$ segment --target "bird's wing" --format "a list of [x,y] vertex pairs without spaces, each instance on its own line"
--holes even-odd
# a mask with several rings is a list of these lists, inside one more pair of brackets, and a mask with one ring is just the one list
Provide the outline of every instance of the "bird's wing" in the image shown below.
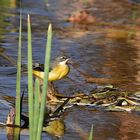
[[[33,70],[40,71],[44,72],[44,64],[41,64],[39,63],[33,66]],[[51,71],[51,68],[48,70]]]
[[37,63],[37,65],[36,63],[33,67],[33,70],[40,71],[44,71],[44,65],[42,64]]

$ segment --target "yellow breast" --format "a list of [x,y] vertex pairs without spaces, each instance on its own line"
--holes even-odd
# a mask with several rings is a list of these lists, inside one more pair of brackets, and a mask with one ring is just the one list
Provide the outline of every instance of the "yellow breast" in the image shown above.
[[[61,79],[67,75],[69,71],[69,66],[66,64],[58,64],[53,70],[49,72],[48,82],[49,81],[53,81]],[[43,80],[44,78],[44,72],[39,71],[35,70],[33,70],[33,74],[39,78]]]
[[33,75],[43,80],[44,78],[44,72],[35,70],[33,70]]

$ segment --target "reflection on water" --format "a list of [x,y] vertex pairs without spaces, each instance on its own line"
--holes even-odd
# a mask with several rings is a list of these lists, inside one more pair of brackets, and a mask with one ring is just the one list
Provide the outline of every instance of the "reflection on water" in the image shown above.
[[[60,23],[60,21],[58,25],[54,24],[55,27],[59,28],[59,31],[57,33],[57,41],[61,43],[59,47],[60,51],[68,55],[72,56],[77,64],[77,69],[79,69],[88,75],[84,79],[89,82],[100,84],[112,84],[125,90],[135,91],[139,91],[140,84],[137,79],[139,79],[139,45],[138,41],[139,35],[139,31],[135,25],[140,24],[136,22],[137,18],[139,14],[139,5],[135,5],[134,3],[123,1],[117,1],[107,0],[106,2],[102,1],[90,1],[90,4],[85,5],[82,3],[79,4],[79,1],[71,3],[67,9],[67,13],[63,12],[65,8],[66,4],[64,1],[61,1],[61,9],[54,10],[54,7],[50,7],[51,11],[53,9],[55,17],[57,14],[57,18],[68,17],[72,13],[78,10],[86,9],[90,11],[101,23],[107,23],[103,26],[94,26],[90,25],[86,29],[85,26],[77,24],[76,26],[72,26],[72,22],[70,25],[64,24],[66,25],[62,31],[58,26]],[[76,81],[77,83],[77,78],[80,74],[81,78],[83,76],[80,72],[77,77],[72,67],[72,71],[70,77],[73,78],[73,82]],[[57,45],[53,47],[58,49]],[[76,10],[72,9],[74,6]],[[85,85],[88,83],[81,83]],[[136,45],[136,41],[137,43],[137,48]]]
[[[104,1],[100,0],[89,0],[85,1],[81,0],[70,0],[72,1],[64,0],[49,0],[48,5],[46,5],[45,1],[25,0],[23,4],[23,50],[22,63],[27,64],[26,54],[27,40],[26,20],[28,12],[31,16],[33,37],[33,56],[34,62],[44,63],[44,49],[46,41],[46,30],[49,22],[52,23],[54,32],[52,54],[52,59],[59,55],[68,55],[74,61],[74,65],[71,66],[71,71],[68,78],[55,83],[58,90],[65,94],[70,94],[75,90],[82,90],[86,91],[88,88],[95,87],[95,85],[113,84],[115,86],[127,91],[138,92],[140,88],[140,26],[139,17],[140,5],[126,0],[108,0]],[[66,112],[69,114],[65,116],[66,132],[63,139],[86,139],[86,138],[91,126],[91,122],[93,122],[95,139],[118,140],[139,139],[140,127],[136,125],[139,121],[139,116],[131,114],[123,113],[98,112],[90,111],[86,109],[75,109]],[[7,56],[17,59],[18,34],[19,12],[19,7],[14,0],[8,1],[0,1],[0,47],[4,48]],[[9,64],[9,61],[0,56],[0,96],[3,100],[7,96],[15,97],[15,75],[8,75],[16,71],[15,65]],[[71,14],[83,10],[88,10],[91,16],[94,16],[98,23],[97,25],[90,25],[71,23],[66,22],[66,20]],[[26,86],[27,82],[26,76],[23,74],[22,85],[23,90]],[[7,112],[3,112],[0,120],[3,121],[7,114]],[[0,106],[2,110],[6,109],[2,106]],[[46,137],[51,139],[49,136]],[[132,123],[134,127],[132,128]]]
[[[94,138],[96,140],[138,140],[140,136],[140,127],[136,125],[140,122],[139,117],[138,115],[131,114],[119,112],[115,113],[111,112],[98,112],[94,110],[85,108],[82,108],[76,107],[69,110],[69,114],[66,116],[66,120],[65,118],[67,128],[66,129],[66,133],[64,137],[64,138],[68,138],[66,139],[71,140],[71,133],[73,136],[72,140],[78,140],[82,139],[85,140],[87,139],[87,135],[90,130],[90,127],[92,123],[94,128],[93,132]],[[87,117],[88,115],[88,119]]]

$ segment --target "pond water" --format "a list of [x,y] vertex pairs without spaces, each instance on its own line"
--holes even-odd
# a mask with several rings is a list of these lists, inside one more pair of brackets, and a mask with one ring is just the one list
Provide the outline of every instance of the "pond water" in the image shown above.
[[[140,92],[140,21],[139,17],[140,13],[140,5],[139,1],[125,0],[108,0],[104,1],[100,0],[47,0],[42,0],[38,1],[34,0],[23,0],[22,8],[23,16],[23,33],[22,64],[27,65],[27,24],[27,14],[31,14],[33,46],[33,61],[35,62],[44,63],[44,54],[46,39],[46,32],[49,23],[52,23],[53,29],[52,60],[58,56],[65,55],[71,58],[74,63],[75,64],[70,66],[71,70],[67,78],[61,80],[54,83],[56,87],[62,94],[70,95],[74,93],[74,91],[88,91],[98,86],[111,84],[124,91],[129,91],[133,93]],[[95,140],[140,140],[140,125],[136,125],[140,123],[140,118],[138,114],[115,112],[107,112],[97,111],[91,108],[79,107],[75,107],[68,110],[64,117],[64,121],[66,129],[63,139],[68,140],[83,140],[87,139],[87,134],[89,131],[92,123],[94,127],[94,134]],[[18,35],[19,23],[19,2],[15,0],[6,0],[8,1],[0,0],[0,51],[4,49],[4,53],[10,57],[16,60],[17,58]],[[16,72],[16,68],[13,61],[9,62],[6,58],[0,56],[0,99],[5,100],[14,104],[15,91],[16,75],[10,73]],[[96,24],[83,25],[75,23],[71,23],[66,21],[72,13],[82,10],[89,10],[92,16],[97,20]],[[0,121],[4,123],[10,107],[1,104],[0,107],[1,112]],[[27,82],[26,75],[23,73],[22,82],[22,90],[26,89]],[[0,139],[6,139],[5,128],[1,128],[1,134]],[[57,138],[44,134],[44,139],[55,139]],[[21,135],[21,139],[28,139],[26,133]],[[25,111],[27,106],[25,102]]]

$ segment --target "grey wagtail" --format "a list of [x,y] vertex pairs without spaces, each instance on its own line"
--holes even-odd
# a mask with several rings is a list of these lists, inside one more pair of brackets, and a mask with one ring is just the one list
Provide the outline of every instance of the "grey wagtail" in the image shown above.
[[[54,64],[52,65],[52,69],[49,73],[48,81],[50,82],[55,81],[61,79],[66,76],[69,72],[70,68],[67,63],[68,62],[70,58],[68,58],[64,56],[63,56],[61,57],[60,57],[56,59]],[[43,80],[44,78],[44,66],[42,65],[38,65],[38,66],[33,68],[33,75]]]

